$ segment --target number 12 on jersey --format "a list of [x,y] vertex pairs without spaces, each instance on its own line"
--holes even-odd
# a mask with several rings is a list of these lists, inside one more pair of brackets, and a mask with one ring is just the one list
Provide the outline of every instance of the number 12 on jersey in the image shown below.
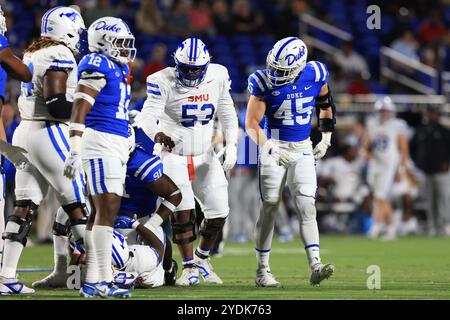
[[[302,98],[284,100],[272,117],[282,120],[282,124],[288,126],[292,126],[296,124],[300,125],[304,125],[309,123],[311,118],[312,111],[314,107],[312,106],[305,106],[303,105],[313,101],[313,97],[306,97]],[[306,117],[302,116],[306,113]]]

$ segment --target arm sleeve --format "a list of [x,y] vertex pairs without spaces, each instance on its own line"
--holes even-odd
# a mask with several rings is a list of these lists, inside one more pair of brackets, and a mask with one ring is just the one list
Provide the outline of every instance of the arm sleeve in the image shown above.
[[142,128],[147,135],[148,135],[153,141],[157,132],[158,134],[158,120],[164,111],[165,104],[167,99],[167,90],[162,83],[155,78],[150,75],[147,79],[147,97],[143,105],[141,113],[137,125]]
[[227,144],[234,143],[232,144],[237,144],[238,136],[238,120],[236,111],[230,92],[231,86],[231,82],[229,78],[228,72],[225,68],[224,73],[224,77],[221,86],[221,95],[219,99],[218,114],[219,120],[222,126]]

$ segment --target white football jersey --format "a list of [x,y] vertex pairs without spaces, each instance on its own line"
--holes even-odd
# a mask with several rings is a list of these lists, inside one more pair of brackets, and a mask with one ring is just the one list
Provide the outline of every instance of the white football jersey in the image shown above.
[[21,94],[18,100],[18,106],[20,113],[22,119],[31,120],[57,120],[49,114],[45,101],[43,92],[44,76],[48,70],[66,71],[68,74],[66,94],[67,101],[73,101],[73,97],[77,82],[77,65],[73,54],[70,49],[63,45],[56,45],[31,52],[27,52],[24,56],[23,60],[24,64],[28,66],[32,74],[32,80],[28,83],[21,83]]
[[407,135],[407,125],[405,121],[397,118],[392,118],[382,121],[377,117],[375,117],[368,120],[367,127],[372,146],[372,150],[375,160],[381,163],[396,165],[400,160],[400,153],[398,141],[399,141],[399,135],[403,134]]
[[214,129],[214,118],[217,113],[224,130],[228,131],[227,140],[237,142],[238,123],[237,116],[230,93],[230,81],[227,69],[221,65],[211,63],[208,67],[204,80],[199,86],[192,88],[187,88],[180,85],[176,78],[175,68],[169,67],[149,76],[147,80],[147,97],[140,116],[137,122],[152,139],[156,133],[161,131],[172,138],[175,144],[174,153],[185,156],[190,155],[196,156],[204,153],[211,148],[211,141]]

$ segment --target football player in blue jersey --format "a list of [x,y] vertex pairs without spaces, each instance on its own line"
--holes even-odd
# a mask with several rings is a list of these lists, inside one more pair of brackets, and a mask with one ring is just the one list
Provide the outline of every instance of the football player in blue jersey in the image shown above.
[[[4,34],[7,30],[4,16],[0,6],[0,115],[6,99],[6,88],[7,74],[6,69],[10,75],[18,80],[27,82],[31,80],[31,74],[28,68],[19,58],[14,55],[9,47],[9,43]],[[25,155],[26,151],[21,148],[13,146],[7,142],[3,121],[0,121],[0,153],[10,160],[14,165],[20,167],[29,162]],[[2,191],[0,193],[0,265],[2,260],[3,240],[1,236],[4,230],[5,223],[4,218],[4,195]],[[5,189],[4,188],[3,160],[1,164],[0,191]]]
[[111,263],[113,224],[116,215],[120,207],[121,197],[123,195],[127,163],[129,155],[128,138],[128,106],[130,98],[130,86],[128,82],[129,66],[135,58],[134,37],[124,20],[112,17],[104,17],[93,22],[88,29],[88,44],[90,53],[81,60],[78,69],[78,86],[75,94],[70,127],[70,138],[71,154],[66,161],[64,175],[72,180],[83,167],[87,175],[88,192],[95,211],[86,228],[85,236],[86,262],[87,268],[85,281],[80,291],[82,297],[110,297],[125,298],[131,296],[131,291],[118,288],[113,282]]
[[[335,110],[328,84],[329,75],[325,65],[317,61],[307,61],[307,48],[303,41],[295,37],[288,37],[277,42],[268,54],[266,63],[267,69],[258,70],[248,77],[248,89],[250,96],[247,107],[246,128],[249,135],[260,146],[259,173],[259,180],[262,205],[259,218],[256,224],[256,248],[257,264],[256,285],[262,287],[282,287],[270,272],[269,259],[275,219],[283,188],[287,183],[294,198],[295,206],[300,222],[300,235],[304,244],[311,272],[309,281],[313,285],[319,285],[321,281],[331,276],[334,271],[334,264],[322,264],[319,253],[319,235],[316,217],[315,198],[317,185],[314,161],[323,157],[331,143],[331,135],[334,130],[335,122],[334,118]],[[318,127],[322,134],[322,139],[313,150],[310,138],[311,120],[315,110],[318,115]],[[265,130],[261,129],[259,124],[265,115],[266,119]]]

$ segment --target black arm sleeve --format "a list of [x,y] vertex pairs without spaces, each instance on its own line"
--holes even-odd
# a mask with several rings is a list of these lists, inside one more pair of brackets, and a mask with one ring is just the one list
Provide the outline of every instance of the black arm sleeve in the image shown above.
[[49,97],[46,100],[46,104],[48,108],[48,110],[51,116],[58,119],[66,119],[70,118],[71,115],[73,102],[67,101],[66,98],[65,94],[57,94],[57,95]]

